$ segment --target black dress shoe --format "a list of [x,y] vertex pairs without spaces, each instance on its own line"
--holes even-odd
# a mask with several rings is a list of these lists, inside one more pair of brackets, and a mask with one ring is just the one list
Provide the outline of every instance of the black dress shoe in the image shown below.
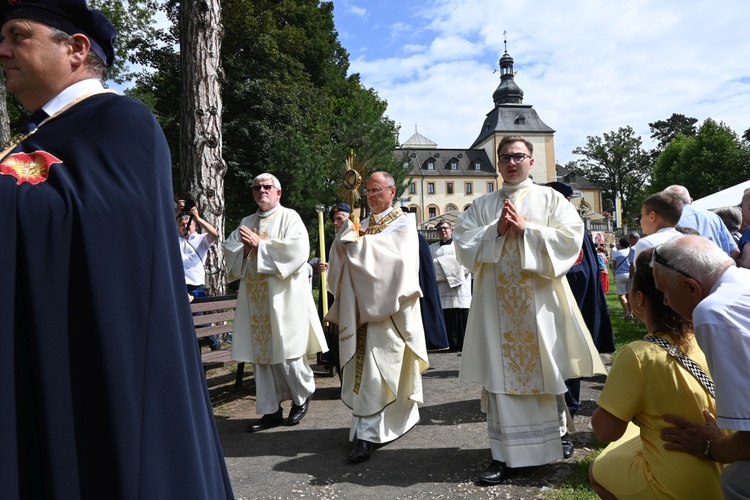
[[496,485],[501,483],[508,477],[510,469],[502,462],[495,460],[493,460],[491,465],[484,471],[479,474],[478,477],[479,482],[489,485]]
[[282,408],[279,408],[278,411],[272,414],[267,414],[265,415],[254,423],[249,424],[246,429],[247,432],[256,432],[279,426],[284,422],[283,416],[283,412]]
[[299,406],[293,403],[288,417],[284,423],[289,426],[297,425],[307,413],[309,404],[309,398]]
[[349,460],[357,463],[367,461],[370,457],[374,448],[374,444],[368,441],[358,439],[355,448],[350,452],[349,456]]
[[570,440],[568,432],[561,437],[562,448],[563,452],[563,457],[566,459],[570,458],[573,456],[575,448],[573,444]]

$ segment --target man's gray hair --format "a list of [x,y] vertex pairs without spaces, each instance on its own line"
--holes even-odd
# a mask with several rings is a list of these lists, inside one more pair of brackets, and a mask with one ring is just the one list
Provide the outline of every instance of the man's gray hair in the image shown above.
[[262,173],[255,177],[252,182],[253,185],[261,181],[265,181],[272,180],[273,185],[276,189],[281,190],[281,186],[280,182],[277,177],[272,174],[268,173]]
[[[676,238],[659,245],[656,249],[661,257],[676,269],[692,277],[701,284],[712,283],[722,274],[729,262],[734,263],[733,259],[726,254],[721,248],[711,241],[701,236],[687,235],[682,237]],[[667,269],[676,274],[678,271]],[[652,259],[652,266],[655,261]]]
[[682,200],[683,204],[687,205],[691,204],[692,200],[690,196],[689,192],[687,188],[681,185],[670,185],[662,191],[665,192],[669,192],[675,194]]
[[[102,82],[106,81],[108,74],[108,70],[106,65],[98,55],[94,51],[90,50],[89,51],[88,57],[84,63],[89,72],[95,75]],[[52,38],[55,42],[73,44],[73,36],[57,28],[52,27]]]

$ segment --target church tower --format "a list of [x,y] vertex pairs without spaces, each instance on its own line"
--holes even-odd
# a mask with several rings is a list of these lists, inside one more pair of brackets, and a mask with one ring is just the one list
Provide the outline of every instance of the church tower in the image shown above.
[[497,166],[497,146],[502,137],[510,135],[522,135],[534,145],[533,157],[535,162],[530,173],[534,181],[541,184],[556,180],[554,144],[554,130],[544,123],[530,104],[523,104],[524,91],[516,84],[513,65],[514,61],[507,51],[507,38],[504,53],[499,61],[501,78],[501,82],[493,94],[494,108],[487,114],[481,130],[471,147],[473,149],[483,149]]

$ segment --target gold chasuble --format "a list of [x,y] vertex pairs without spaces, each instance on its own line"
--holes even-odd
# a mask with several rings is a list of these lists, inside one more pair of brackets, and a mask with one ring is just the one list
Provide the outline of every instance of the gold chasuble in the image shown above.
[[267,365],[274,364],[328,350],[304,266],[309,256],[309,243],[307,231],[299,215],[293,210],[280,206],[266,214],[256,213],[243,219],[241,225],[256,230],[262,241],[257,250],[244,257],[244,248],[237,229],[228,237],[223,246],[227,265],[228,281],[243,279],[239,287],[232,346],[233,359]]

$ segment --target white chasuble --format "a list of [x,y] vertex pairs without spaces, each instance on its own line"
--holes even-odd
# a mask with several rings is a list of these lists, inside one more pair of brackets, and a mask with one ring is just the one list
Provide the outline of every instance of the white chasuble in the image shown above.
[[309,243],[307,231],[296,211],[279,206],[268,215],[254,214],[243,219],[241,225],[256,230],[261,239],[259,247],[245,258],[243,245],[240,239],[239,230],[235,230],[223,244],[229,281],[243,279],[239,287],[232,346],[232,359],[263,364],[274,364],[328,350],[304,268],[309,255]]
[[[423,402],[421,374],[428,366],[424,333],[418,299],[422,296],[419,284],[419,246],[415,223],[397,209],[388,216],[364,227],[362,236],[355,232],[350,222],[339,231],[331,247],[328,276],[328,287],[335,299],[326,319],[339,325],[340,360],[342,372],[342,401],[353,410],[353,415],[364,417],[391,410],[409,406],[398,402]],[[402,416],[388,414],[385,419],[396,423]]]
[[[502,189],[478,198],[459,218],[453,235],[458,260],[475,274],[474,292],[466,331],[460,374],[461,381],[479,383],[491,393],[515,395],[562,394],[566,392],[565,379],[605,374],[606,370],[598,354],[568,285],[565,274],[577,257],[582,243],[584,226],[573,205],[553,189],[535,185],[528,180],[514,186],[504,185]],[[511,232],[498,238],[497,225],[505,200],[509,198],[526,221],[526,229],[522,235]]]

